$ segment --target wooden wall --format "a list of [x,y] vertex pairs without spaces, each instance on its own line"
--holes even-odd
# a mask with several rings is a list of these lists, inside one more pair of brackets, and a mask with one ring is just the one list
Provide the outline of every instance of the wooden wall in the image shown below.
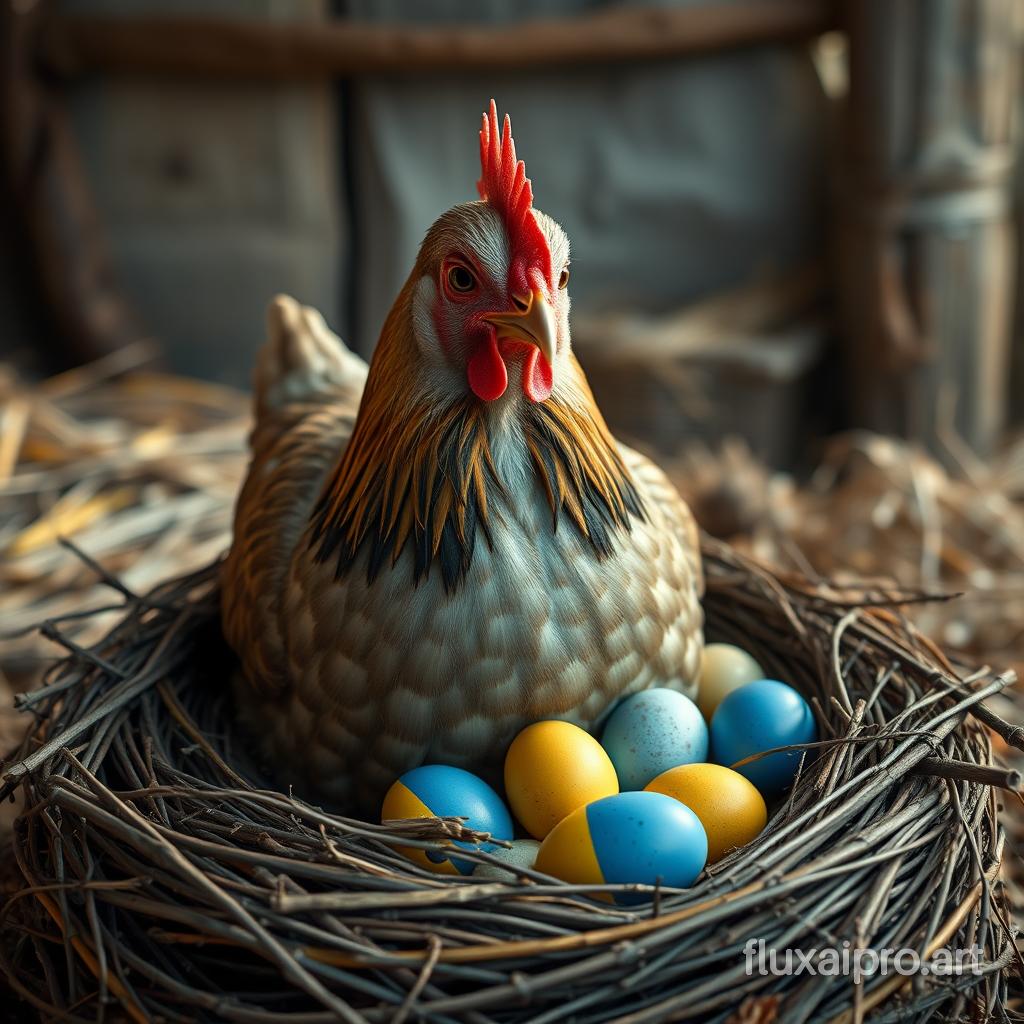
[[[95,198],[108,233],[115,272],[143,324],[157,334],[172,366],[247,386],[254,352],[264,337],[263,314],[269,297],[285,290],[337,317],[345,235],[341,218],[333,88],[329,83],[217,83],[111,77],[82,80],[70,91],[72,117]],[[277,19],[321,19],[327,12],[326,0],[67,0],[62,9],[95,14],[198,13]]]

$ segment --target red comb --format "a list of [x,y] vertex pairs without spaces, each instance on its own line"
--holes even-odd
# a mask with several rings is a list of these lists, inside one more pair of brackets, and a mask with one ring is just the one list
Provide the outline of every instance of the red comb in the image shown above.
[[536,221],[532,207],[532,186],[525,174],[525,164],[521,159],[517,162],[509,115],[505,115],[500,136],[495,102],[492,98],[488,113],[483,115],[480,136],[481,177],[477,183],[479,196],[499,212],[505,224],[512,250],[509,286],[518,291],[530,290],[526,268],[536,268],[540,270],[546,283],[551,281],[551,256],[547,241]]

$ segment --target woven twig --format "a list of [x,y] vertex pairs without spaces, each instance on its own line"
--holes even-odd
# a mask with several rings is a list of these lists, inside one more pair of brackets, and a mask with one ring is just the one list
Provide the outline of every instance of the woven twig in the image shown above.
[[[708,869],[689,891],[648,891],[653,900],[626,908],[595,897],[623,886],[571,886],[524,869],[509,883],[429,874],[394,849],[484,838],[453,818],[376,826],[312,806],[261,777],[234,731],[225,682],[233,667],[217,631],[217,566],[160,587],[144,600],[121,587],[124,617],[102,642],[87,651],[73,644],[42,690],[21,700],[39,722],[5,773],[7,792],[22,788],[26,808],[15,829],[19,885],[3,911],[2,968],[15,992],[48,1019],[94,1021],[102,1004],[115,1003],[134,1020],[223,1020],[257,1024],[317,1024],[329,1021],[738,1021],[923,1020],[972,1012],[981,1020],[1006,1006],[1006,969],[1017,957],[1000,894],[1003,839],[991,786],[1013,786],[1019,779],[992,766],[983,700],[1007,686],[1009,674],[961,675],[891,607],[906,594],[871,594],[794,576],[779,577],[712,540],[704,544],[709,638],[741,643],[772,673],[797,685],[815,706],[824,742],[807,750],[799,781],[757,840]],[[981,973],[949,977],[881,975],[864,978],[748,973],[744,949],[751,938],[780,949],[856,946],[912,948],[929,957],[942,947],[983,949]]]

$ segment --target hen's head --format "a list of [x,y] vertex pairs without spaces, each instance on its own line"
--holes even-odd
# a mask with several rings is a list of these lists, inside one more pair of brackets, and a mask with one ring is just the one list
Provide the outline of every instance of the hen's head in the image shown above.
[[413,273],[412,324],[416,342],[437,388],[463,395],[467,389],[484,403],[523,397],[535,403],[547,400],[569,358],[568,238],[552,219],[532,207],[532,189],[522,160],[517,161],[508,115],[500,128],[493,99],[480,129],[481,176],[478,185],[480,201],[461,204],[444,213],[427,232]]

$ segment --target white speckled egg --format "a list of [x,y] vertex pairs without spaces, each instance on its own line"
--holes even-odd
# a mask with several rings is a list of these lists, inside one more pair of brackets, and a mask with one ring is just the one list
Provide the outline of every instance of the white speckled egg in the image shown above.
[[691,699],[676,691],[664,688],[656,688],[637,693],[625,699],[614,709],[605,726],[602,743],[615,768],[622,791],[641,790],[653,779],[669,769],[679,765],[706,761],[708,748],[708,728],[699,710]]
[[[497,847],[488,851],[491,856],[513,867],[533,869],[541,843],[532,839],[512,840],[511,848]],[[519,877],[514,872],[497,865],[478,863],[473,873],[473,878],[513,881]]]
[[764,670],[749,653],[734,645],[722,643],[713,643],[705,646],[702,656],[697,703],[706,721],[710,722],[716,708],[729,693],[751,682],[765,678]]

